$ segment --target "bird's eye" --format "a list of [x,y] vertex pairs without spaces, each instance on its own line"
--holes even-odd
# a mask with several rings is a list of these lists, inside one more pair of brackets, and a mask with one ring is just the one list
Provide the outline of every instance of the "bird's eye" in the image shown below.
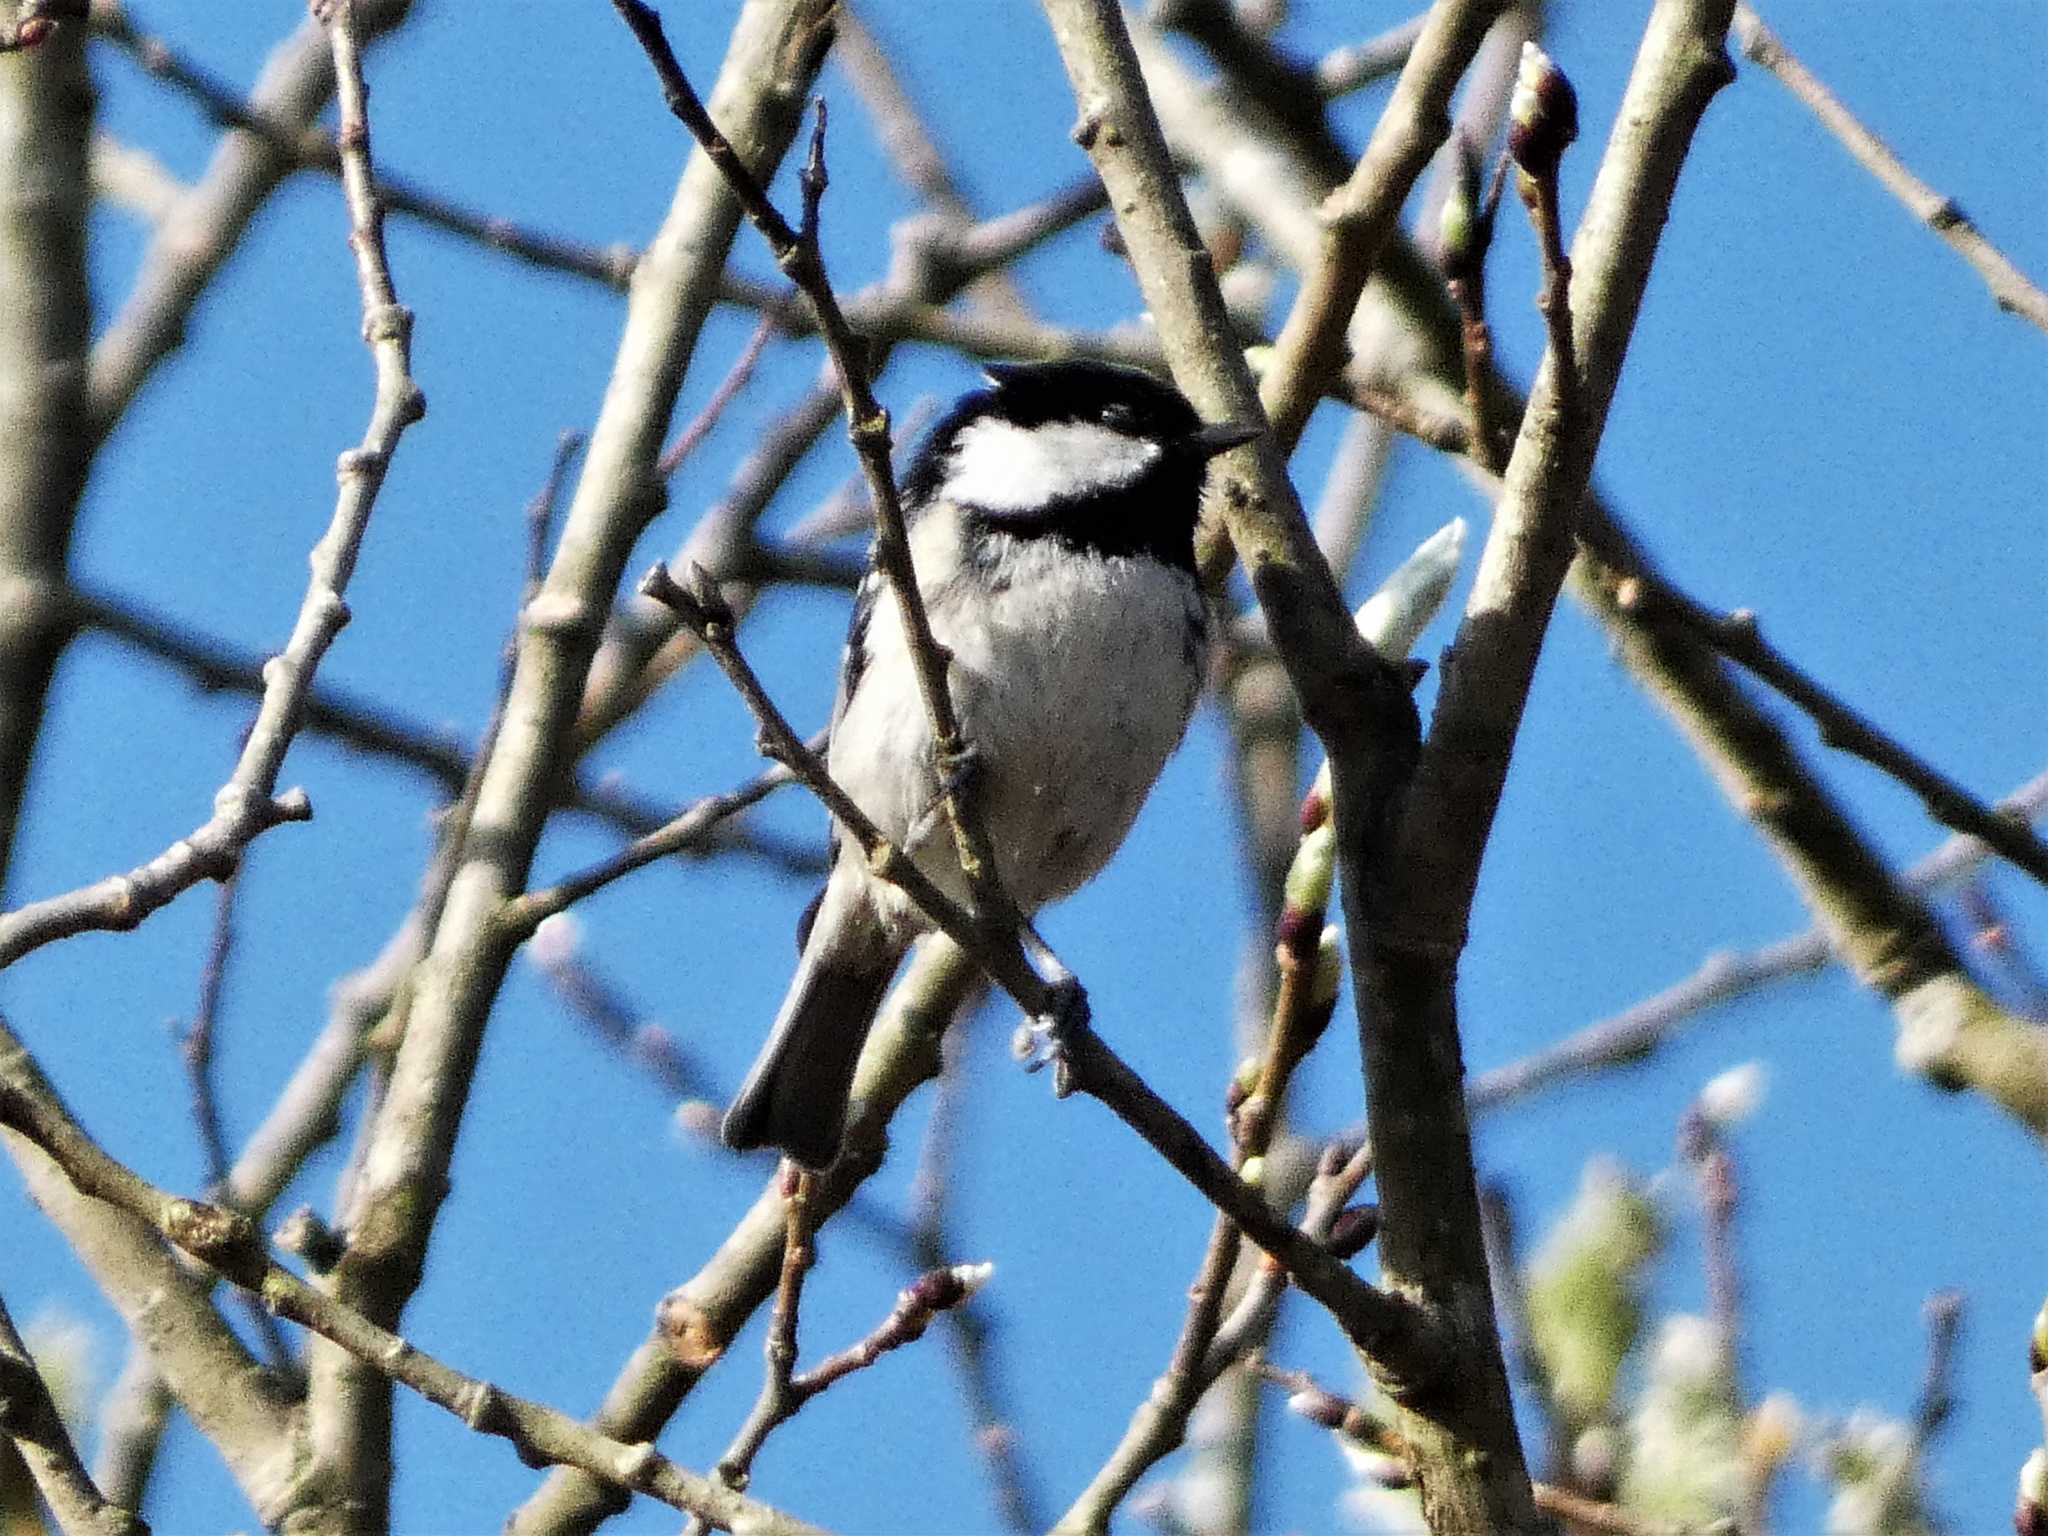
[[1135,414],[1127,405],[1113,404],[1103,408],[1099,414],[1100,423],[1114,431],[1132,433],[1136,427]]

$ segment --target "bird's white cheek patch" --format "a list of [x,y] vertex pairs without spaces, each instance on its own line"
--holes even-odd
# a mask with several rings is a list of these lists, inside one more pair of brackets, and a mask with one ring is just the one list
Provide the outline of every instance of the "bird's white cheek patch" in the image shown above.
[[947,473],[938,493],[944,499],[994,512],[1035,510],[1046,505],[1132,485],[1160,459],[1160,446],[1090,422],[1047,423],[1027,429],[992,417],[974,422],[960,432],[949,455]]

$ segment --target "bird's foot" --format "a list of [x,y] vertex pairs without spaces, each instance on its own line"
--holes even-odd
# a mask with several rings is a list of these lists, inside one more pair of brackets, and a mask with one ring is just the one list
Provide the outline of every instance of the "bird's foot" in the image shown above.
[[1027,1072],[1037,1072],[1052,1066],[1054,1097],[1063,1098],[1074,1092],[1068,1044],[1090,1028],[1091,1010],[1083,986],[1069,973],[1051,980],[1045,1012],[1020,1024],[1011,1041],[1013,1053]]

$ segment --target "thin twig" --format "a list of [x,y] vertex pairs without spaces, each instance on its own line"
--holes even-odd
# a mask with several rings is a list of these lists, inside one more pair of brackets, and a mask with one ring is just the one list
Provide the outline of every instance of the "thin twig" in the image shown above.
[[1543,1352],[1536,1347],[1513,1202],[1503,1185],[1491,1181],[1481,1188],[1481,1212],[1490,1273],[1503,1317],[1510,1356],[1539,1411],[1544,1438],[1541,1464],[1553,1478],[1568,1470],[1572,1449]]
[[[339,175],[343,159],[334,136],[315,123],[300,121],[258,98],[248,98],[164,39],[142,31],[121,5],[108,5],[94,16],[94,30],[130,55],[144,72],[186,94],[214,123],[252,135],[294,169],[311,169]],[[622,291],[633,274],[639,254],[627,245],[600,247],[466,207],[406,175],[385,170],[378,175],[375,189],[386,208],[543,269],[567,273]]]
[[518,941],[530,936],[541,922],[633,872],[701,844],[712,830],[729,818],[757,804],[775,790],[793,781],[793,774],[783,766],[762,773],[741,788],[699,800],[664,825],[638,839],[610,857],[546,887],[521,894],[500,906],[497,920],[506,936]]
[[709,435],[732,402],[745,390],[769,342],[782,332],[782,321],[777,313],[770,311],[764,314],[725,377],[706,403],[656,460],[656,474],[665,479],[673,476]]
[[1822,743],[1860,758],[1914,791],[1935,821],[1956,831],[1973,835],[2039,882],[2048,886],[2048,843],[2024,823],[1991,808],[1813,678],[1764,639],[1756,615],[1744,609],[1722,617],[1666,583],[1625,582],[1616,597],[1623,612],[1650,625],[1669,622],[1681,624],[1722,655],[1744,667],[1809,716],[1820,729]]
[[[593,1423],[600,1431],[620,1440],[652,1440],[777,1286],[786,1228],[779,1173],[767,1180],[753,1205],[689,1280],[661,1301],[654,1331],[636,1348],[607,1392]],[[821,1176],[813,1199],[819,1222],[844,1206],[882,1165],[890,1121],[913,1090],[937,1073],[941,1035],[983,988],[978,973],[960,949],[935,935],[916,946],[902,980],[887,998],[863,1049],[845,1142],[840,1158]],[[508,1536],[537,1536],[569,1529],[587,1530],[625,1506],[625,1496],[606,1484],[570,1472],[549,1477],[507,1523]]]
[[[1186,1439],[1192,1407],[1225,1372],[1265,1342],[1288,1284],[1286,1270],[1264,1258],[1227,1317],[1216,1318],[1224,1288],[1211,1272],[1218,1246],[1213,1235],[1168,1369],[1132,1415],[1118,1443],[1054,1528],[1061,1533],[1104,1532],[1114,1511],[1145,1474]],[[1306,1239],[1327,1246],[1347,1201],[1370,1171],[1370,1151],[1361,1146],[1348,1153],[1334,1146],[1322,1153],[1300,1229]],[[1190,1346],[1199,1337],[1200,1352]]]
[[234,941],[233,911],[240,879],[232,876],[218,884],[213,922],[202,968],[198,998],[191,1021],[178,1040],[179,1052],[187,1076],[193,1116],[199,1135],[209,1194],[217,1197],[228,1177],[228,1158],[220,1114],[215,1070],[215,1035],[228,958]]
[[1961,255],[1986,283],[2001,309],[2016,313],[2048,332],[2048,296],[1990,241],[1955,202],[1921,181],[1789,51],[1746,2],[1736,6],[1734,28],[1747,56],[1775,75],[1894,197]]
[[1403,68],[1426,22],[1426,11],[1361,43],[1341,46],[1324,55],[1313,67],[1316,85],[1327,102],[1356,91]]
[[[676,1100],[678,1128],[725,1153],[716,1136],[718,1109],[729,1097],[715,1082],[711,1073],[679,1044],[670,1031],[655,1023],[586,955],[572,919],[546,923],[537,931],[526,953],[563,1000],[598,1036],[646,1074],[667,1095]],[[900,1261],[914,1255],[912,1234],[902,1217],[857,1193],[842,1208],[853,1226]],[[747,1167],[746,1161],[726,1152],[719,1163],[730,1170]]]
[[[79,590],[70,597],[76,621],[184,671],[201,690],[262,694],[265,658],[163,616],[131,598]],[[300,728],[337,741],[353,750],[415,770],[448,792],[460,792],[477,756],[445,730],[410,720],[385,705],[318,683],[308,697]],[[674,818],[673,808],[607,778],[577,777],[564,795],[564,807],[634,836],[645,836]],[[818,854],[795,843],[730,827],[687,851],[698,857],[733,851],[756,854],[795,873],[811,875],[823,872]]]
[[1325,1388],[1306,1370],[1281,1368],[1260,1355],[1253,1355],[1246,1363],[1258,1380],[1289,1392],[1289,1405],[1297,1415],[1325,1427],[1355,1444],[1405,1461],[1409,1450],[1391,1424],[1382,1416],[1366,1410],[1354,1400]]
[[[1025,1536],[1045,1529],[1036,1477],[1028,1463],[1006,1404],[985,1307],[952,1307],[944,1313],[952,1342],[951,1357],[961,1384],[971,1440],[988,1473],[996,1506],[1006,1528]],[[908,1237],[920,1268],[928,1272],[946,1267],[951,1249],[947,1220],[953,1156],[956,1147],[964,1055],[970,1043],[966,1030],[953,1030],[940,1041],[941,1063],[913,1189],[914,1213]]]
[[[340,491],[333,519],[312,556],[313,576],[288,645],[266,668],[266,685],[257,718],[233,774],[217,795],[213,817],[146,865],[74,892],[30,904],[0,917],[0,968],[49,942],[94,929],[130,930],[192,885],[232,874],[247,843],[276,824],[309,818],[312,806],[302,790],[278,796],[275,789],[287,750],[301,723],[316,668],[350,615],[343,598],[393,452],[405,429],[424,415],[425,401],[410,373],[409,346],[412,317],[396,300],[384,254],[380,214],[371,186],[359,66],[342,74],[344,179],[363,305],[363,334],[377,368],[375,403],[362,444],[339,460]],[[334,28],[337,39],[347,34],[348,57],[356,58],[352,24]]]
[[808,1265],[808,1235],[800,1248],[792,1235],[786,1258],[783,1283],[770,1329],[770,1381],[746,1426],[714,1469],[717,1478],[731,1488],[746,1487],[752,1462],[768,1435],[799,1412],[814,1397],[886,1355],[922,1337],[935,1317],[967,1303],[993,1272],[993,1264],[967,1264],[928,1270],[902,1291],[889,1315],[863,1338],[799,1374],[792,1374],[796,1307],[790,1279],[794,1265]]
[[[1521,1061],[1473,1075],[1468,1086],[1467,1103],[1476,1112],[1497,1108],[1579,1074],[1639,1063],[1665,1044],[1700,1013],[1780,981],[1821,971],[1836,957],[1828,933],[1819,926],[1742,954],[1717,953],[1707,957],[1692,975],[1609,1018],[1590,1025]],[[1931,893],[1981,865],[1990,851],[1975,838],[1957,835],[1902,873],[1901,884],[1916,893]],[[2003,813],[2031,817],[2048,807],[2048,773],[2029,782],[1999,804]]]
[[[390,1062],[383,1106],[365,1125],[365,1154],[341,1218],[350,1242],[321,1285],[380,1325],[393,1325],[422,1281],[496,1000],[515,956],[495,925],[496,907],[525,888],[539,844],[575,755],[572,726],[605,617],[632,548],[664,505],[653,465],[737,229],[738,213],[720,178],[702,156],[686,163],[666,214],[636,269],[605,395],[542,591],[524,608],[517,665],[502,732],[482,772],[475,821],[493,835],[466,839],[444,914],[416,971],[409,1022]],[[748,0],[733,28],[715,97],[750,161],[772,167],[787,149],[828,38],[828,0]],[[315,1370],[305,1409],[315,1448],[334,1447],[342,1454],[315,1470],[350,1497],[362,1486],[367,1510],[388,1507],[381,1490],[367,1486],[390,1399],[339,1374],[322,1382],[319,1362],[335,1352],[323,1345],[310,1352]]]
[[1459,77],[1477,51],[1503,0],[1447,0],[1432,7],[1389,104],[1346,185],[1324,206],[1325,228],[1319,260],[1304,277],[1302,290],[1275,344],[1275,360],[1261,385],[1261,397],[1280,445],[1292,451],[1316,402],[1342,368],[1345,334],[1375,263],[1394,232],[1405,197],[1450,129],[1449,105]]
[[[293,161],[260,134],[233,132],[221,136],[206,171],[156,226],[129,294],[93,344],[88,385],[90,431],[101,442],[110,434],[157,366],[182,343],[193,311],[263,204],[293,168]],[[303,129],[322,114],[334,90],[332,51],[322,22],[311,17],[270,53],[250,99],[251,111]],[[357,8],[359,34],[363,42],[397,25],[410,11],[410,0],[368,0]]]
[[2018,936],[2004,908],[1981,874],[1963,884],[1957,901],[1969,926],[1969,943],[1977,953],[1984,956],[2029,1017],[2048,1025],[2048,978]]
[[[1321,944],[1335,858],[1327,797],[1313,789],[1300,814],[1301,839],[1286,881],[1286,894],[1276,925],[1275,960],[1278,976],[1263,1048],[1250,1073],[1234,1078],[1227,1098],[1237,1175],[1262,1187],[1266,1159],[1294,1071],[1326,1029],[1334,1012],[1341,961],[1337,946]],[[1063,1516],[1059,1529],[1069,1532],[1099,1531],[1146,1470],[1185,1438],[1196,1404],[1217,1377],[1205,1370],[1221,1324],[1226,1293],[1241,1253],[1242,1233],[1226,1216],[1217,1217],[1189,1294],[1189,1305],[1164,1374],[1153,1385],[1130,1433]]]
[[1708,1298],[1708,1313],[1724,1360],[1731,1401],[1741,1403],[1738,1363],[1743,1334],[1742,1313],[1743,1288],[1740,1263],[1735,1244],[1735,1220],[1739,1206],[1738,1175],[1732,1151],[1721,1128],[1697,1101],[1682,1114],[1678,1134],[1679,1155],[1695,1175],[1702,1214],[1702,1254]]
[[547,922],[536,934],[527,954],[564,1003],[607,1045],[643,1071],[678,1107],[702,1104],[705,1110],[701,1128],[707,1141],[715,1141],[715,1104],[725,1099],[706,1068],[678,1044],[670,1032],[646,1021],[610,980],[585,956],[574,919]]
[[[178,1049],[187,1077],[194,1120],[198,1130],[207,1177],[205,1187],[209,1198],[223,1198],[229,1176],[228,1156],[219,1103],[216,1075],[215,1035],[229,957],[234,939],[233,913],[240,881],[237,875],[218,884],[215,913],[201,976],[199,995],[192,1020],[179,1039]],[[248,1319],[272,1368],[287,1380],[299,1371],[288,1344],[273,1317],[254,1305],[247,1308]]]
[[[778,1283],[764,1342],[763,1385],[745,1422],[714,1467],[713,1475],[728,1488],[741,1491],[750,1484],[753,1462],[770,1434],[800,1411],[809,1394],[799,1394],[794,1386],[802,1292],[806,1276],[815,1262],[814,1227],[810,1211],[815,1175],[786,1162],[780,1172],[784,1210],[784,1243]],[[692,1525],[691,1536],[702,1536],[701,1522]]]
[[1943,1288],[1929,1296],[1922,1310],[1928,1333],[1927,1354],[1921,1388],[1914,1407],[1912,1422],[1915,1460],[1922,1461],[1955,1410],[1954,1365],[1963,1318],[1965,1301],[1961,1291]]
[[1637,1514],[1618,1505],[1591,1498],[1566,1487],[1538,1482],[1532,1487],[1537,1508],[1566,1523],[1568,1529],[1604,1536],[1726,1536],[1721,1526],[1701,1527],[1677,1523]]

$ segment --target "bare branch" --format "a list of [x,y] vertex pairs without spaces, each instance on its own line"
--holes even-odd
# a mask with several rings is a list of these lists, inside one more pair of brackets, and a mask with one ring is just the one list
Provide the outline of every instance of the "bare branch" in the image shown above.
[[228,957],[234,941],[233,911],[239,880],[232,877],[218,884],[214,918],[202,968],[198,1000],[191,1020],[182,1033],[177,1046],[188,1077],[194,1119],[199,1134],[210,1194],[219,1194],[228,1176],[228,1157],[220,1115],[215,1069],[216,1054],[214,1040]]
[[1973,835],[2037,881],[2048,885],[2048,844],[2026,824],[1986,806],[1955,781],[1895,739],[1781,653],[1764,638],[1755,614],[1744,610],[1721,617],[1667,584],[1638,582],[1621,586],[1616,597],[1623,611],[1647,624],[1680,623],[1716,651],[1753,673],[1815,721],[1825,744],[1856,756],[1913,790],[1936,821],[1956,832]]
[[871,872],[901,888],[936,926],[971,956],[1033,1018],[1054,1018],[1060,1073],[1056,1092],[1081,1091],[1100,1100],[1142,1137],[1261,1248],[1283,1264],[1302,1290],[1327,1307],[1359,1346],[1407,1364],[1423,1378],[1437,1368],[1439,1342],[1415,1308],[1367,1284],[1274,1215],[1253,1188],[1228,1167],[1179,1114],[1156,1095],[1092,1030],[1058,986],[1039,976],[1026,959],[1014,928],[992,928],[953,902],[916,865],[890,844],[788,725],[739,651],[713,587],[697,572],[696,592],[681,589],[658,564],[643,584],[644,593],[675,608],[731,678],[760,725],[762,747],[824,801],[847,835],[861,847]]
[[1332,100],[1365,87],[1403,68],[1426,21],[1426,11],[1359,44],[1345,45],[1325,55],[1312,67],[1316,85],[1326,99]]
[[[655,1330],[632,1355],[607,1393],[593,1426],[617,1439],[651,1440],[778,1285],[786,1228],[779,1173],[767,1181],[756,1201],[692,1278],[669,1294],[658,1310]],[[921,942],[870,1031],[856,1075],[852,1112],[840,1158],[818,1179],[812,1198],[817,1224],[845,1205],[883,1162],[889,1122],[912,1091],[938,1073],[941,1035],[980,986],[976,969],[952,942],[935,935]],[[549,1479],[507,1522],[507,1536],[587,1532],[626,1503],[617,1491],[580,1474],[559,1473]]]
[[[1147,1472],[1185,1440],[1194,1404],[1234,1365],[1263,1343],[1270,1330],[1287,1285],[1286,1271],[1269,1259],[1262,1261],[1227,1318],[1218,1318],[1224,1289],[1211,1262],[1219,1247],[1213,1235],[1199,1276],[1191,1292],[1191,1305],[1167,1370],[1133,1414],[1117,1446],[1061,1518],[1056,1530],[1063,1533],[1104,1532],[1116,1508]],[[1370,1152],[1361,1146],[1348,1157],[1335,1145],[1323,1152],[1300,1229],[1309,1240],[1327,1246],[1346,1202],[1370,1172]]]
[[[952,1361],[961,1386],[971,1444],[984,1463],[1001,1520],[1019,1536],[1033,1536],[1047,1527],[1037,1491],[1039,1484],[1009,1410],[992,1330],[985,1307],[951,1307],[943,1315],[949,1327]],[[962,1064],[970,1042],[963,1026],[941,1040],[941,1064],[913,1187],[914,1210],[908,1240],[919,1264],[926,1272],[946,1268],[953,1249],[947,1233],[954,1154],[958,1143]]]
[[90,465],[92,441],[85,422],[85,362],[92,319],[86,265],[86,222],[91,200],[88,166],[94,94],[85,63],[81,29],[26,14],[16,24],[37,43],[33,54],[0,60],[0,164],[9,168],[0,186],[0,292],[7,294],[8,323],[0,329],[0,592],[0,874],[7,868],[40,731],[44,702],[68,634],[64,619],[67,559],[77,508]]
[[[98,442],[106,437],[158,364],[180,344],[193,309],[258,211],[294,165],[262,136],[238,131],[223,137],[204,175],[155,228],[134,287],[111,322],[93,344],[88,388],[91,431]],[[263,118],[305,127],[317,120],[335,90],[331,50],[323,26],[310,19],[273,51],[250,98],[251,111]],[[359,7],[358,22],[365,40],[399,24],[410,10],[410,0],[374,0]]]
[[46,1118],[63,1122],[76,1142],[86,1140],[29,1053],[7,1024],[0,1018],[0,1142],[15,1162],[32,1198],[63,1234],[197,1428],[217,1448],[239,1487],[266,1524],[275,1523],[292,1506],[297,1475],[290,1425],[291,1401],[276,1379],[245,1349],[208,1299],[209,1284],[164,1247],[152,1220],[106,1205],[77,1187],[55,1160],[45,1137],[24,1135],[14,1121],[14,1106],[33,1103]]
[[19,1449],[39,1492],[52,1511],[64,1536],[148,1536],[148,1528],[134,1513],[109,1501],[94,1484],[74,1445],[36,1364],[0,1300],[0,1436],[9,1437]]
[[[504,729],[482,767],[475,818],[495,835],[465,842],[442,915],[409,992],[411,1013],[342,1218],[350,1247],[321,1283],[380,1326],[394,1323],[420,1281],[489,1015],[515,950],[497,924],[498,907],[520,892],[574,752],[573,723],[607,610],[632,546],[663,502],[654,462],[740,216],[716,168],[699,155],[686,166],[667,217],[636,269],[611,381],[543,588],[525,607]],[[827,0],[748,0],[737,20],[715,100],[748,159],[765,168],[779,161],[795,131],[798,109],[820,62],[830,10]],[[330,1349],[313,1348],[309,1420],[317,1453],[360,1459],[356,1447],[375,1448],[389,1393],[371,1391]]]
[[[1573,550],[1574,525],[1681,165],[1705,106],[1733,74],[1722,46],[1731,0],[1665,0],[1654,9],[1571,259],[1572,360],[1553,344],[1539,371],[1438,705],[1397,834],[1395,857],[1378,866],[1347,857],[1343,866],[1347,925],[1369,937],[1355,957],[1383,1225],[1383,1272],[1455,1309],[1463,1333],[1495,1346],[1465,1368],[1473,1384],[1453,1414],[1398,1414],[1402,1437],[1411,1445],[1429,1519],[1443,1532],[1533,1525],[1525,1475],[1506,1411],[1506,1383],[1491,1315],[1456,1040],[1455,975],[1481,862],[1539,651]],[[1472,1434],[1501,1449],[1483,1468],[1459,1448]],[[1535,160],[1533,175],[1555,176],[1555,157]],[[1538,128],[1556,137],[1556,112]]]
[[[416,771],[449,792],[459,792],[470,773],[475,756],[447,731],[408,719],[384,705],[317,682],[307,700],[300,729]],[[264,658],[169,619],[130,599],[74,589],[70,602],[77,620],[138,651],[164,660],[186,672],[201,690],[226,690],[260,696],[264,688]],[[674,819],[674,809],[614,782],[580,777],[563,799],[564,806],[634,836],[646,836]],[[814,874],[823,868],[817,852],[742,828],[728,828],[685,851],[697,856],[745,850],[797,873]]]
[[[1517,1062],[1474,1075],[1468,1086],[1468,1106],[1476,1112],[1497,1108],[1579,1074],[1633,1064],[1648,1057],[1703,1012],[1785,979],[1820,972],[1836,957],[1829,935],[1822,927],[1817,927],[1744,953],[1713,953],[1689,976],[1617,1014],[1590,1025]],[[1901,884],[1923,896],[1963,878],[1991,855],[1976,838],[1957,835],[1902,873]],[[2035,778],[1999,804],[2002,812],[2018,816],[2037,816],[2048,803],[2048,774]]]
[[119,1210],[235,1285],[260,1297],[265,1308],[322,1335],[368,1365],[456,1415],[477,1432],[507,1439],[530,1463],[570,1465],[704,1518],[716,1528],[809,1536],[818,1529],[677,1466],[647,1444],[627,1445],[597,1434],[552,1409],[463,1375],[300,1280],[268,1258],[258,1227],[239,1212],[170,1195],[107,1155],[67,1114],[53,1094],[12,1070],[0,1071],[0,1124],[46,1153],[79,1192]]
[[1929,1296],[1922,1310],[1928,1333],[1928,1348],[1922,1383],[1913,1414],[1915,1457],[1923,1460],[1934,1440],[1946,1426],[1955,1409],[1954,1364],[1965,1308],[1964,1294],[1954,1289],[1941,1289]]
[[804,1399],[794,1388],[802,1286],[816,1258],[810,1200],[816,1177],[808,1171],[785,1163],[780,1171],[785,1230],[780,1274],[765,1340],[763,1385],[745,1422],[714,1468],[715,1474],[728,1488],[743,1489],[749,1485],[753,1461],[770,1434],[802,1408]]
[[663,825],[601,862],[545,888],[510,899],[500,908],[497,921],[508,935],[520,941],[528,937],[541,922],[630,873],[701,844],[720,823],[754,805],[776,789],[793,781],[789,770],[778,768],[760,775],[740,789],[698,801]]
[[1343,366],[1345,333],[1376,261],[1394,231],[1406,196],[1450,130],[1449,105],[1457,83],[1504,4],[1504,0],[1460,0],[1433,5],[1387,108],[1346,185],[1323,205],[1325,227],[1319,260],[1304,278],[1303,288],[1275,345],[1275,361],[1261,384],[1261,397],[1281,446],[1289,453],[1298,441],[1313,406]]
[[[384,253],[381,219],[370,183],[368,137],[358,65],[352,86],[343,69],[342,94],[345,190],[363,303],[363,334],[376,366],[376,395],[363,442],[339,460],[340,491],[333,519],[311,557],[312,578],[287,647],[266,666],[266,685],[257,716],[234,772],[216,796],[214,814],[207,822],[146,865],[89,887],[0,915],[0,968],[53,940],[96,929],[129,930],[200,880],[229,876],[248,843],[273,825],[310,816],[312,807],[301,790],[277,797],[276,786],[286,753],[303,717],[316,668],[349,616],[344,597],[390,459],[404,430],[424,414],[424,398],[411,376],[409,355],[412,315],[396,301]],[[355,59],[352,21],[334,31],[349,36],[348,59]],[[340,14],[353,17],[353,5],[344,0]]]
[[[256,140],[281,173],[314,169],[338,176],[343,162],[334,136],[316,123],[317,111],[302,115],[264,85],[248,98],[162,38],[144,33],[120,4],[106,5],[93,16],[94,31],[128,53],[145,72],[186,94],[216,123]],[[638,253],[624,245],[600,247],[469,208],[412,178],[386,170],[377,177],[376,190],[386,209],[536,266],[589,280],[623,292],[636,265]],[[174,207],[173,216],[190,219],[190,211]],[[226,231],[230,243],[239,230]]]
[[866,352],[848,323],[823,267],[817,227],[826,180],[823,152],[826,119],[823,101],[817,102],[815,124],[802,181],[803,209],[800,229],[792,229],[703,108],[666,41],[658,15],[642,0],[614,0],[615,6],[650,59],[670,109],[722,171],[749,218],[768,243],[779,266],[802,291],[837,370],[853,442],[867,480],[876,523],[874,559],[892,586],[931,729],[935,764],[961,868],[967,880],[979,921],[1016,923],[1017,913],[1001,887],[988,834],[959,787],[963,778],[952,770],[969,754],[946,679],[947,656],[933,637],[915,572],[891,461],[889,418],[873,395]]
[[2048,296],[1987,238],[1955,202],[1921,181],[1790,52],[1747,3],[1737,5],[1734,26],[1746,56],[1774,74],[1878,182],[1951,247],[1979,274],[2002,310],[2015,313],[2048,332]]

